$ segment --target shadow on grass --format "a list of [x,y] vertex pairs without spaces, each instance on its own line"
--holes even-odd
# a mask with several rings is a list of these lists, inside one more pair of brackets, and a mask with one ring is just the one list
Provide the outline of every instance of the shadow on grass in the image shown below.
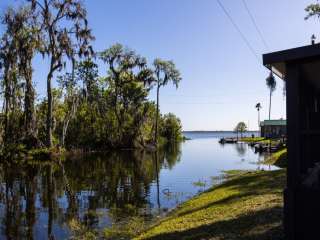
[[[271,195],[281,196],[286,181],[285,170],[279,170],[270,172],[246,173],[239,176],[231,177],[228,181],[205,192],[203,194],[210,194],[204,197],[207,199],[212,195],[212,200],[200,206],[191,209],[187,207],[183,207],[177,210],[168,220],[187,215],[199,212],[199,213],[220,206],[224,207],[229,206],[236,206],[243,207],[240,203],[247,200],[249,201],[259,196],[265,200],[260,203],[265,204],[265,209],[246,211],[236,217],[210,223],[203,223],[203,225],[181,231],[165,232],[145,239],[155,240],[162,239],[181,239],[185,240],[190,239],[231,240],[235,239],[246,240],[277,240],[284,239],[282,225],[282,213],[283,209],[280,204],[275,203],[270,205],[270,201],[281,201],[280,196],[277,200],[267,197]],[[202,194],[200,194],[199,201],[201,203]],[[230,192],[230,195],[225,196],[223,195]],[[219,194],[225,197],[219,198]]]
[[276,207],[258,211],[245,215],[239,216],[238,218],[214,223],[213,224],[203,225],[199,227],[180,232],[174,232],[162,234],[148,238],[150,240],[158,240],[162,239],[169,240],[179,240],[177,239],[186,240],[196,239],[207,240],[244,240],[280,240],[284,239],[282,225],[281,221],[278,220],[282,218],[282,207]]
[[[257,196],[265,194],[272,194],[281,192],[284,187],[285,180],[285,172],[282,170],[277,170],[279,171],[268,172],[257,175],[253,175],[243,176],[241,178],[237,178],[231,179],[225,183],[224,183],[205,192],[206,193],[215,191],[219,189],[224,188],[236,189],[240,192],[224,198],[220,200],[214,201],[209,204],[190,210],[181,212],[175,215],[181,217],[181,216],[189,214],[219,205],[223,205],[231,203],[234,201],[244,200],[253,196]],[[272,180],[269,180],[271,176]]]
[[[263,173],[259,172],[259,174],[247,174],[249,175],[244,174],[239,177],[232,178],[226,182],[208,191],[213,191],[222,188],[230,187],[238,189],[242,192],[246,192],[248,193],[255,192],[255,194],[271,193],[273,191],[283,187],[283,178],[285,178],[285,172],[282,170],[278,170],[274,171],[267,171]],[[269,179],[272,178],[272,182],[271,179]]]

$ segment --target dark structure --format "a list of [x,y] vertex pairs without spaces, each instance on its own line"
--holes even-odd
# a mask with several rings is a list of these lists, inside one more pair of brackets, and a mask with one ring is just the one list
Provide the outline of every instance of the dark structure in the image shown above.
[[284,223],[286,235],[288,240],[316,239],[320,239],[319,223],[320,209],[320,167],[319,163],[320,157],[319,151],[320,137],[320,44],[307,46],[263,55],[263,64],[274,73],[286,81],[287,109],[288,160],[287,179],[287,186],[284,192],[285,205],[284,216]]
[[260,123],[260,133],[261,137],[270,138],[278,138],[285,137],[286,135],[287,130],[286,127],[286,120],[280,119],[278,120],[265,120]]

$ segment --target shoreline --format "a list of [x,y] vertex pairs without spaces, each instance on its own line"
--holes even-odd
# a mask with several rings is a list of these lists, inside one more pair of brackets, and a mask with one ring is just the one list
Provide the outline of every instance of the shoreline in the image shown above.
[[171,144],[179,144],[186,141],[191,140],[185,137],[180,140],[175,142],[166,141],[160,143],[156,146],[152,144],[148,144],[142,147],[125,147],[115,148],[117,147],[112,148],[112,147],[104,149],[96,149],[92,150],[82,149],[75,149],[67,150],[66,148],[58,147],[47,148],[47,147],[28,149],[23,148],[17,149],[15,146],[14,151],[9,149],[9,151],[0,153],[0,157],[4,160],[51,160],[53,161],[59,158],[67,156],[75,156],[91,154],[102,154],[109,153],[115,151],[115,152],[120,151],[118,152],[125,151],[138,151],[155,152],[160,149]]
[[[202,218],[201,214],[204,214],[203,218],[215,218],[211,216],[206,216],[206,212],[200,212],[205,209],[202,205],[202,199],[208,202],[208,211],[212,211],[209,206],[226,207],[226,214],[233,214],[228,212],[230,205],[228,202],[230,198],[238,199],[233,204],[239,205],[240,211],[242,207],[244,212],[238,214],[246,214],[250,209],[242,204],[242,201],[248,201],[254,204],[262,205],[267,204],[269,200],[268,195],[274,191],[276,185],[276,199],[281,199],[279,203],[282,208],[282,191],[286,180],[285,175],[286,169],[280,169],[268,171],[260,170],[233,170],[223,171],[219,178],[224,178],[218,185],[213,185],[203,192],[197,194],[191,198],[171,209],[164,215],[160,217],[156,217],[149,222],[144,222],[142,218],[137,217],[134,221],[138,221],[142,222],[139,226],[135,226],[135,230],[132,229],[133,221],[129,218],[127,223],[121,226],[115,226],[105,229],[104,233],[107,234],[107,238],[126,236],[130,239],[150,239],[154,240],[161,239],[180,239],[186,237],[189,239],[207,239],[206,236],[202,236],[200,231],[195,231],[194,228],[199,226],[188,226],[192,218],[197,222],[202,222]],[[247,188],[248,183],[247,178],[253,178],[257,186],[248,189],[251,199],[242,199],[244,194],[241,193],[241,189]],[[277,165],[280,155],[283,159],[283,150],[274,153],[269,157],[268,162],[272,165]],[[239,190],[239,191],[228,196],[228,193],[221,193],[221,189],[231,188]],[[255,192],[259,192],[266,183],[268,185],[267,189],[261,194],[255,194]],[[225,216],[217,215],[221,217],[220,222],[228,221],[229,216]],[[216,200],[214,196],[220,193],[225,199]],[[187,212],[187,214],[182,214],[188,216],[187,220],[180,217],[181,212]],[[237,235],[242,229],[235,229]],[[255,239],[246,236],[244,239]],[[215,231],[211,237],[216,237]],[[281,215],[277,220],[282,221]],[[259,201],[259,195],[263,195],[261,199]],[[196,232],[196,236],[192,236],[194,231]],[[192,216],[193,211],[196,216]],[[249,214],[255,214],[253,211]],[[250,222],[253,218],[247,220]],[[221,238],[225,240],[230,238]],[[188,217],[189,213],[192,217]],[[268,214],[268,209],[265,213]],[[205,195],[210,195],[209,197]]]
[[[163,218],[156,223],[150,226],[140,234],[136,236],[135,240],[144,239],[180,239],[184,237],[188,237],[188,239],[207,239],[207,237],[216,237],[222,234],[230,234],[230,240],[232,235],[237,236],[237,239],[264,239],[262,234],[258,237],[246,235],[245,231],[256,231],[250,225],[255,226],[256,219],[255,215],[263,212],[263,217],[274,213],[275,207],[277,215],[273,220],[278,223],[276,229],[270,226],[264,228],[265,232],[270,231],[274,231],[281,235],[282,230],[281,221],[281,210],[283,202],[282,195],[282,190],[285,184],[285,169],[269,171],[237,171],[237,170],[226,172],[228,178],[222,183],[212,187],[206,191],[195,196],[180,205],[171,211]],[[233,227],[232,233],[226,231],[223,233],[219,229],[229,226],[230,221],[240,223]],[[253,217],[244,220],[242,218],[249,215]],[[250,188],[247,187],[248,183],[252,185]],[[275,204],[269,201],[272,199]],[[245,227],[241,225],[245,223]],[[258,220],[261,220],[259,215]]]

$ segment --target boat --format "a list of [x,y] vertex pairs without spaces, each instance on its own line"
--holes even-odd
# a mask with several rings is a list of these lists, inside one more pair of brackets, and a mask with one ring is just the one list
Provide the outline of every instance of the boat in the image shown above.
[[226,143],[237,143],[238,141],[238,139],[236,138],[221,138],[219,141],[219,143],[223,144]]

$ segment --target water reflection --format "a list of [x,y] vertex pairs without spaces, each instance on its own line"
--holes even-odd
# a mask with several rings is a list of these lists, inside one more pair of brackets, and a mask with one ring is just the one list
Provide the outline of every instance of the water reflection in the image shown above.
[[235,148],[239,156],[241,157],[245,156],[247,151],[248,145],[248,144],[240,142],[234,144],[235,146]]
[[78,222],[91,229],[102,228],[120,222],[131,216],[138,215],[149,219],[151,216],[161,214],[197,193],[209,187],[213,176],[220,176],[221,170],[242,169],[269,169],[260,160],[263,156],[254,153],[253,149],[244,144],[230,144],[220,145],[217,138],[204,137],[185,142],[181,145],[170,145],[165,147],[157,152],[137,151],[130,151],[112,152],[105,154],[95,154],[79,156],[70,156],[65,160],[57,161],[53,163],[36,161],[25,163],[0,163],[0,239],[67,239],[71,234],[72,222]]
[[0,238],[15,239],[59,239],[68,237],[70,233],[68,223],[74,219],[92,228],[99,228],[121,220],[129,215],[138,214],[148,217],[152,215],[154,207],[149,198],[151,186],[154,182],[157,186],[157,209],[160,213],[161,206],[159,174],[162,168],[171,169],[176,163],[180,161],[181,151],[180,145],[171,145],[157,152],[135,151],[125,151],[91,155],[70,157],[65,161],[58,161],[54,163],[43,162],[13,163],[0,163],[0,203],[1,233]]

